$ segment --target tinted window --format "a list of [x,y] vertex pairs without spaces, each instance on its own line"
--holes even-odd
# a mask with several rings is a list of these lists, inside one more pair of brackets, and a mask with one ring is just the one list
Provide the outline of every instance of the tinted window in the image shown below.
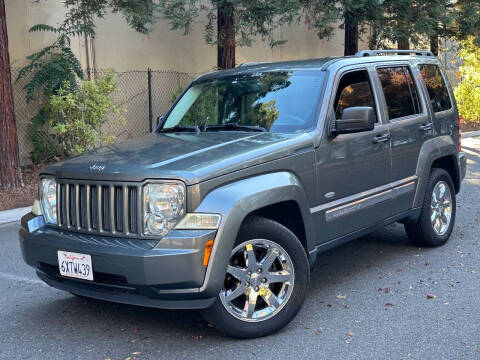
[[363,106],[368,106],[375,109],[374,99],[367,71],[364,70],[360,71],[356,71],[345,74],[341,79],[337,90],[334,107],[337,120],[341,117],[343,110],[350,107]]
[[232,124],[262,127],[271,132],[297,132],[309,129],[313,126],[319,97],[323,84],[323,73],[308,71],[279,71],[272,72],[232,75],[200,82],[190,87],[171,111],[164,125],[165,129],[177,126],[187,126],[198,125],[202,131],[214,131],[215,126]]
[[436,65],[420,65],[419,68],[424,81],[426,85],[432,106],[434,112],[438,112],[450,109],[452,106],[450,98],[447,87],[441,74],[439,67]]
[[383,89],[390,119],[395,119],[420,113],[417,91],[411,76],[409,68],[405,67],[392,67],[390,68],[382,68],[377,70]]

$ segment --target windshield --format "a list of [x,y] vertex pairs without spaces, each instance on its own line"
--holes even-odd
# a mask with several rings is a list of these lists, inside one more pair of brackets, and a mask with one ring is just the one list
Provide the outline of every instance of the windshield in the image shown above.
[[163,127],[162,131],[198,126],[199,131],[251,131],[257,129],[280,133],[304,131],[313,127],[317,104],[323,82],[323,73],[316,71],[278,71],[257,74],[237,75],[219,78],[195,84],[188,89],[169,114]]

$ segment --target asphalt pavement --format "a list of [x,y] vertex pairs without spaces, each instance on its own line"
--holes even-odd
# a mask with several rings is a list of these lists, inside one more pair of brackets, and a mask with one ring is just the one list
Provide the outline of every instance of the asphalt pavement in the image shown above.
[[18,222],[0,227],[0,359],[190,359],[436,359],[480,359],[480,243],[478,239],[480,227],[480,138],[464,139],[463,146],[469,157],[467,178],[459,195],[456,224],[450,241],[444,247],[432,249],[414,247],[409,244],[402,226],[393,225],[321,255],[312,274],[310,290],[303,308],[293,322],[279,333],[265,338],[241,341],[222,336],[201,319],[195,311],[164,311],[82,299],[49,287],[38,280],[33,270],[23,263],[17,240]]

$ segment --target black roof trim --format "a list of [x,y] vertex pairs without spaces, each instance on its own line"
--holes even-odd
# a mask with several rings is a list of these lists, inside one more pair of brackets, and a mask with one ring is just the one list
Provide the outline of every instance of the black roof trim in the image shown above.
[[383,50],[363,50],[359,51],[354,55],[357,57],[372,56],[376,56],[384,54],[403,54],[408,55],[427,56],[434,57],[434,55],[431,51],[427,50],[398,50],[387,49]]

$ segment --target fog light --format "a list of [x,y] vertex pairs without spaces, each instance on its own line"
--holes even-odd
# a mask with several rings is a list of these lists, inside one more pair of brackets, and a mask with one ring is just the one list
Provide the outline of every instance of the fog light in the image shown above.
[[147,217],[146,221],[147,233],[155,235],[165,235],[168,231],[167,221],[166,220],[162,215],[158,214],[148,214]]

